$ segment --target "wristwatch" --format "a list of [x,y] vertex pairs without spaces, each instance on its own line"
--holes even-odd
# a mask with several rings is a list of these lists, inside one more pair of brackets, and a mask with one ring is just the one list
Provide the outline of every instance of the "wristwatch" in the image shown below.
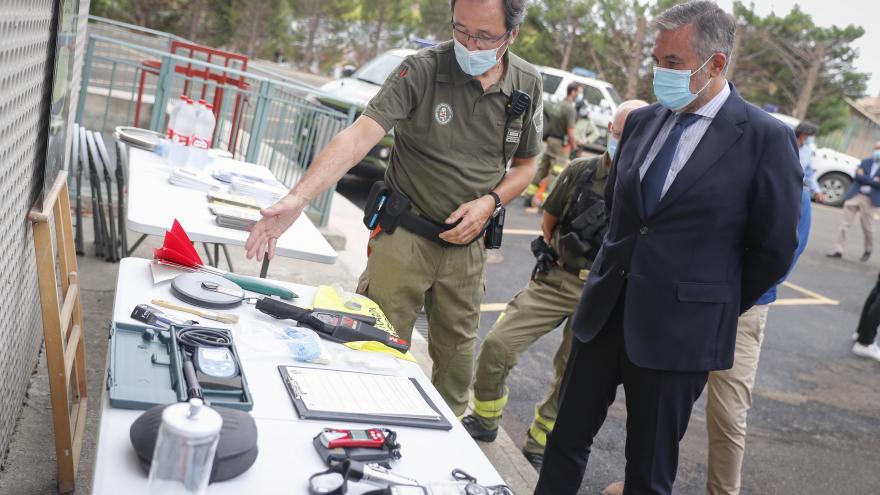
[[492,212],[492,217],[493,217],[497,216],[503,206],[503,204],[499,196],[493,191],[491,191],[487,194],[489,195],[494,199],[495,203],[495,208],[493,214]]

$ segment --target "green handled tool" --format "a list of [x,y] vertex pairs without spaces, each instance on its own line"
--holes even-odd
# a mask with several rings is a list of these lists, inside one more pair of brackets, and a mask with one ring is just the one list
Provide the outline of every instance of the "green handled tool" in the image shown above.
[[197,266],[187,266],[172,262],[160,259],[155,261],[160,264],[173,267],[190,272],[196,271],[220,276],[235,283],[243,289],[265,295],[273,296],[277,296],[285,300],[289,300],[300,297],[296,293],[282,286],[257,277],[248,276],[237,274],[213,267],[201,265]]

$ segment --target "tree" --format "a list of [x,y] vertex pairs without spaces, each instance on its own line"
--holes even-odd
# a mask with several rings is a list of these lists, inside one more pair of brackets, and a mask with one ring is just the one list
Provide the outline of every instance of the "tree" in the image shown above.
[[822,132],[829,132],[844,125],[847,111],[843,96],[855,98],[864,93],[867,76],[856,71],[854,65],[857,54],[851,43],[864,34],[863,28],[853,26],[824,28],[815,25],[811,17],[796,6],[785,16],[770,15],[764,18],[755,15],[752,8],[738,3],[734,6],[738,19],[747,24],[736,60],[736,79],[743,94],[756,103],[773,105],[797,118],[814,120],[822,126]]

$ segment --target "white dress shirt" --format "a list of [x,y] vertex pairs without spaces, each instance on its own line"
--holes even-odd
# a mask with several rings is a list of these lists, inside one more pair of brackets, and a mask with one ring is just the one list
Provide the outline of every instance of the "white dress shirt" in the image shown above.
[[[709,126],[728,98],[731,92],[729,85],[725,83],[722,90],[710,101],[693,113],[703,117],[685,129],[678,144],[661,193],[661,198],[665,195],[669,188],[696,148]],[[659,132],[639,170],[640,180],[644,178],[645,174],[666,140],[674,124],[677,112],[673,112],[669,116]]]

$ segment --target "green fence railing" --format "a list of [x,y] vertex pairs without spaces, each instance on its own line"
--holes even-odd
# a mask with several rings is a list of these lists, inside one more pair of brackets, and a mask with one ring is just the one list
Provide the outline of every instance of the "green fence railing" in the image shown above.
[[[313,159],[334,136],[354,120],[356,109],[354,104],[346,114],[317,103],[320,92],[315,88],[289,80],[279,80],[268,76],[169,53],[162,43],[169,45],[176,37],[162,33],[99,19],[102,33],[107,31],[106,26],[134,33],[133,38],[127,40],[91,33],[88,38],[76,122],[90,129],[107,133],[121,125],[135,125],[160,132],[164,132],[169,103],[184,93],[195,99],[202,98],[219,104],[213,147],[229,150],[235,158],[265,166],[289,187],[298,180]],[[306,211],[319,226],[326,226],[334,190],[332,189],[314,200]],[[206,78],[200,75],[207,71],[223,77]],[[145,40],[155,39],[152,47],[137,44]]]

